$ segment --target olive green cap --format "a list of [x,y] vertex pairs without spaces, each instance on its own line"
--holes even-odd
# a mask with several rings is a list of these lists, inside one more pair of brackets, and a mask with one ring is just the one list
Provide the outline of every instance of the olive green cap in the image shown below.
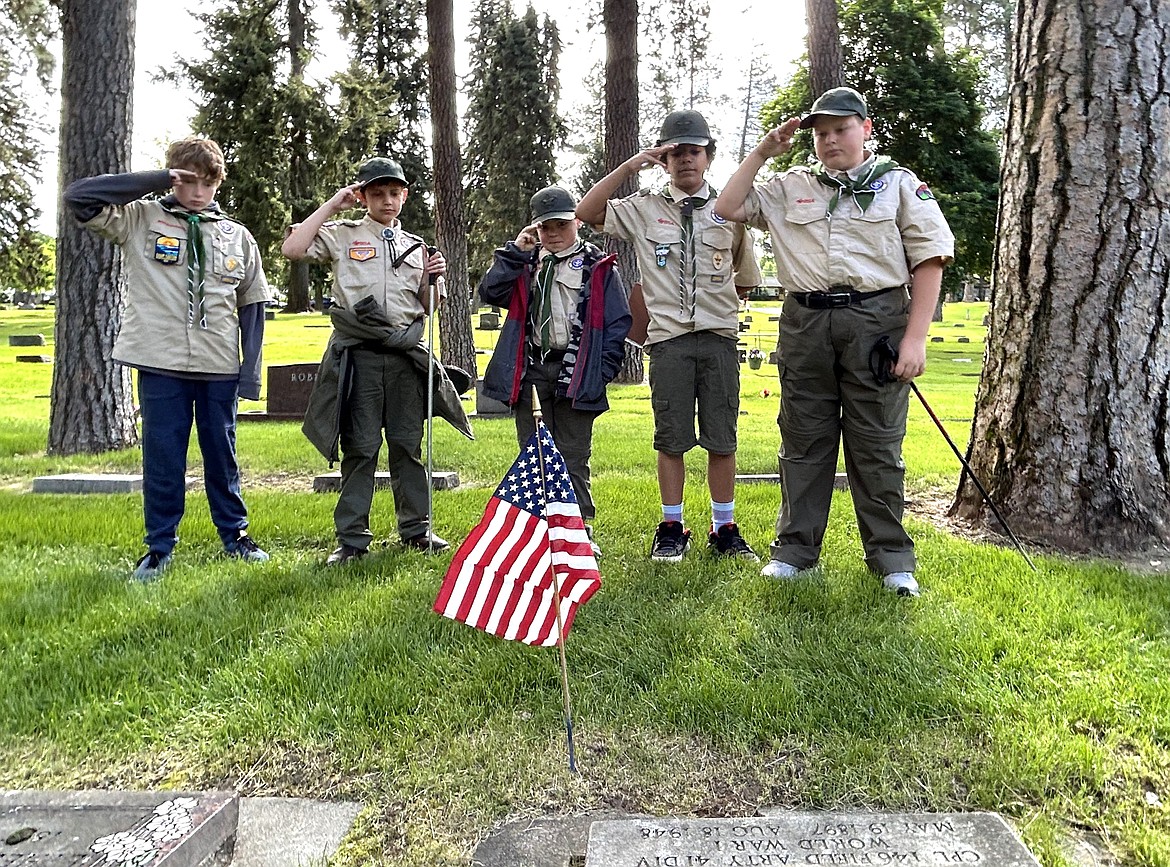
[[360,167],[357,177],[357,182],[363,190],[369,185],[376,181],[387,180],[397,180],[405,186],[409,186],[401,166],[397,161],[383,157],[375,157],[368,160]]
[[813,126],[818,115],[823,115],[841,117],[855,115],[864,120],[868,117],[867,106],[864,97],[857,91],[848,87],[837,87],[827,91],[815,100],[809,114],[802,118],[800,125],[800,129],[807,129]]
[[656,146],[660,146],[668,144],[691,144],[705,147],[714,143],[707,122],[701,113],[692,109],[671,112],[663,122],[660,137]]
[[571,220],[575,219],[576,202],[572,194],[562,187],[554,185],[542,189],[532,196],[530,203],[534,222],[539,223],[552,220]]

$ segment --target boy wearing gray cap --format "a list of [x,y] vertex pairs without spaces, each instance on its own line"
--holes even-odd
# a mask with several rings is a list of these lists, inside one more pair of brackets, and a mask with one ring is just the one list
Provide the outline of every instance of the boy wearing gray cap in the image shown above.
[[[832,88],[817,99],[806,118],[792,118],[769,132],[744,160],[717,201],[720,213],[771,232],[779,280],[787,291],[782,310],[778,350],[781,385],[779,420],[782,501],[770,560],[761,574],[778,579],[791,579],[818,562],[827,525],[839,444],[843,441],[845,462],[867,566],[883,578],[883,586],[901,596],[919,596],[913,543],[903,527],[904,475],[901,447],[905,435],[909,382],[924,371],[927,334],[939,294],[943,267],[953,259],[954,238],[929,187],[908,170],[865,148],[873,128],[863,96],[851,88]],[[788,151],[797,129],[812,129],[817,163],[793,168],[756,187],[752,180],[768,159]],[[880,384],[870,364],[875,345],[884,337],[898,349],[892,383]]]
[[[600,181],[581,200],[576,213],[583,220],[635,246],[649,322],[645,342],[650,358],[650,385],[655,424],[654,444],[663,517],[655,532],[651,550],[652,560],[679,563],[689,546],[691,532],[683,524],[684,454],[697,444],[707,451],[712,518],[708,547],[714,555],[758,559],[734,523],[735,461],[739,404],[738,313],[740,296],[759,284],[760,275],[751,244],[742,224],[726,221],[713,206],[716,193],[704,178],[715,152],[715,142],[701,113],[682,109],[666,116],[657,145],[632,157]],[[622,200],[611,198],[627,179],[654,165],[665,168],[670,181],[662,191],[644,189]]]
[[[399,536],[404,545],[423,551],[440,551],[450,546],[430,528],[427,470],[421,460],[421,442],[427,410],[426,379],[408,352],[422,343],[424,319],[444,294],[444,255],[403,229],[398,217],[408,194],[408,182],[398,161],[376,156],[360,166],[356,182],[340,189],[303,222],[293,227],[281,250],[289,259],[332,264],[334,273],[334,331],[326,359],[340,346],[347,352],[347,398],[341,402],[336,430],[341,450],[341,491],[334,514],[338,547],[327,557],[326,565],[339,565],[365,556],[372,538],[370,513],[383,430],[386,439]],[[361,204],[368,211],[362,220],[333,220],[333,216]],[[376,341],[366,326],[370,314],[375,314],[380,330]],[[348,321],[351,333],[339,333]]]
[[608,409],[606,386],[619,372],[624,356],[624,343],[632,322],[625,288],[614,256],[579,238],[574,196],[560,186],[549,186],[535,193],[531,200],[533,222],[521,230],[516,238],[495,251],[493,264],[479,285],[479,295],[485,303],[508,308],[507,318],[484,375],[483,393],[514,407],[518,442],[523,446],[536,427],[532,414],[532,390],[535,386],[546,424],[566,462],[575,495],[587,525],[596,515],[589,482],[593,424],[598,415]]

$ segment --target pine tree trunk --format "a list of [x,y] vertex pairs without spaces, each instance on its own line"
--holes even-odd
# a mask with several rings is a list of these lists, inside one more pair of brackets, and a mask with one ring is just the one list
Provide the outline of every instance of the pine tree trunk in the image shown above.
[[812,94],[815,98],[825,91],[843,85],[842,54],[840,42],[837,0],[806,0],[806,15],[808,26],[809,81]]
[[[1137,0],[1111,2],[1022,0],[1017,7],[1013,63],[988,345],[972,431],[972,464],[1017,532],[1069,551],[1117,552],[1170,542],[1170,342],[1164,328],[1170,317],[1170,249],[1162,240],[1170,235],[1170,209],[1162,180],[1170,175],[1170,156],[1164,144],[1170,131],[1163,74],[1170,37],[1170,20]],[[954,510],[969,519],[987,517],[977,492],[969,482],[958,491]]]
[[447,263],[447,296],[439,314],[441,353],[444,364],[460,367],[478,379],[471,319],[466,236],[456,104],[457,83],[454,64],[453,0],[427,0],[428,52],[435,199],[436,243],[443,252]]
[[[111,360],[113,342],[121,323],[123,283],[121,253],[112,245],[87,231],[62,209],[57,222],[57,285],[54,364],[47,452],[54,454],[92,453],[129,447],[137,442],[130,371]],[[81,177],[129,170],[131,135],[136,0],[110,0],[101,4],[80,0],[62,0],[61,9],[63,48],[59,176],[63,184]]]
[[[611,172],[640,150],[638,139],[638,53],[637,0],[604,0],[603,16],[607,51],[605,73],[605,172]],[[642,348],[628,342],[622,368],[614,382],[640,384],[644,377]],[[610,239],[608,249],[616,254],[628,290],[635,280],[640,279],[633,247],[628,242]],[[635,192],[636,186],[633,178],[618,189],[617,195],[623,196]]]
[[[292,204],[292,223],[299,223],[308,217],[313,209],[305,204],[314,198],[308,131],[301,125],[294,125],[290,132],[289,164],[290,200]],[[304,74],[310,49],[308,42],[307,17],[308,10],[304,0],[288,0],[286,7],[288,26],[287,48],[290,62],[290,90],[297,92],[304,88]],[[284,312],[297,313],[310,311],[310,263],[303,261],[289,262]]]

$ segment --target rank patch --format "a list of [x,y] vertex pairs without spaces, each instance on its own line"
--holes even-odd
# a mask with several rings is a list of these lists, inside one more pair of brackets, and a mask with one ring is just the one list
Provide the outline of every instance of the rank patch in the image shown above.
[[932,200],[936,198],[926,183],[922,183],[917,189],[915,195],[922,200]]
[[160,236],[156,241],[153,259],[164,264],[175,264],[179,261],[180,245],[180,240],[174,237]]
[[371,246],[355,246],[350,247],[348,251],[348,258],[354,261],[364,262],[377,257],[377,250]]
[[715,269],[720,269],[724,266],[724,255],[720,252],[714,252],[712,258],[712,263]]

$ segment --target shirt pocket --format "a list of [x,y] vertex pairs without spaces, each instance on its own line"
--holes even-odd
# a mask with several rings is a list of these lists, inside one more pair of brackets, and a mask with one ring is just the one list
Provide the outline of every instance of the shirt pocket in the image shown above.
[[732,248],[734,236],[731,228],[724,226],[713,226],[703,229],[696,249],[700,262],[700,270],[705,270],[710,274],[714,283],[723,283],[732,271]]
[[887,191],[886,196],[879,192],[863,213],[857,213],[856,218],[860,224],[861,232],[855,237],[854,252],[861,254],[876,254],[880,257],[903,256],[900,230],[896,222],[898,201],[894,191]]
[[[212,247],[212,272],[221,283],[237,286],[244,279],[247,270],[243,240],[237,231],[226,233],[217,228]],[[204,232],[209,231],[205,223]]]
[[651,249],[657,268],[666,268],[669,260],[673,259],[677,267],[678,257],[678,249],[681,244],[681,229],[674,224],[666,225],[653,224],[645,228],[645,239]]

